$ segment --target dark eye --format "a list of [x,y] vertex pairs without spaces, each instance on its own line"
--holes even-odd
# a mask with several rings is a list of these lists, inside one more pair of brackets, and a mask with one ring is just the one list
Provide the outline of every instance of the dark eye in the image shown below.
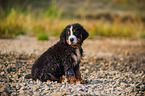
[[80,36],[80,32],[77,31],[73,33],[75,34],[73,35]]

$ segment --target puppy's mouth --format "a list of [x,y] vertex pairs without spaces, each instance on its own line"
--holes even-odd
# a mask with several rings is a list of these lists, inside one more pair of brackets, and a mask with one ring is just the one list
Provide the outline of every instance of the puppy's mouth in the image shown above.
[[76,45],[78,43],[70,42],[69,46],[70,45]]
[[67,40],[68,45],[69,45],[74,48],[78,48],[79,46],[78,41],[77,43],[73,42],[69,42],[69,40]]
[[76,49],[77,48],[81,45],[77,44],[72,44],[74,45],[69,45],[72,47]]
[[67,43],[70,45],[76,45],[78,43],[73,41],[68,40],[67,39]]
[[78,37],[77,42],[72,41],[72,42],[69,40],[67,40],[68,45],[73,46],[71,47],[75,46],[75,47],[80,45],[81,43],[81,39],[79,38]]

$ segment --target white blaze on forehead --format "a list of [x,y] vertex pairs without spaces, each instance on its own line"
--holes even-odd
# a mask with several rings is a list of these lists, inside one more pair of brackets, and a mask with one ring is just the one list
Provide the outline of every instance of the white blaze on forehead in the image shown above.
[[[68,39],[69,41],[70,46],[72,44],[76,44],[77,43],[77,39],[75,35],[74,36],[72,29],[73,31],[73,26],[71,26],[70,29],[70,35]],[[73,38],[73,42],[70,41],[71,38]]]
[[70,35],[73,35],[73,31],[72,30],[73,26],[71,26],[70,31]]

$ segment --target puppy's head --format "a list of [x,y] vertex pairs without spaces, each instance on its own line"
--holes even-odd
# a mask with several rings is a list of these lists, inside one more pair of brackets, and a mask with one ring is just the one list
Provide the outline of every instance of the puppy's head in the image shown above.
[[85,39],[90,35],[88,33],[80,24],[76,23],[74,24],[73,24],[66,26],[66,27],[63,31],[60,36],[60,40],[64,43],[72,46],[75,45],[73,46],[80,44],[82,44]]

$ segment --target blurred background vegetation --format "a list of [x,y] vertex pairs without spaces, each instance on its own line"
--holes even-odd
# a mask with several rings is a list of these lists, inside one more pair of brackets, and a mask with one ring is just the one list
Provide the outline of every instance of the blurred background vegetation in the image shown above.
[[46,40],[50,37],[53,36],[57,38],[58,38],[61,32],[65,27],[67,25],[73,23],[77,23],[75,22],[82,24],[85,28],[90,34],[89,38],[91,39],[97,37],[97,36],[106,37],[121,38],[134,39],[145,38],[145,1],[143,0],[1,0],[0,3],[0,38],[14,38],[20,34],[32,36],[36,36],[39,40]]

